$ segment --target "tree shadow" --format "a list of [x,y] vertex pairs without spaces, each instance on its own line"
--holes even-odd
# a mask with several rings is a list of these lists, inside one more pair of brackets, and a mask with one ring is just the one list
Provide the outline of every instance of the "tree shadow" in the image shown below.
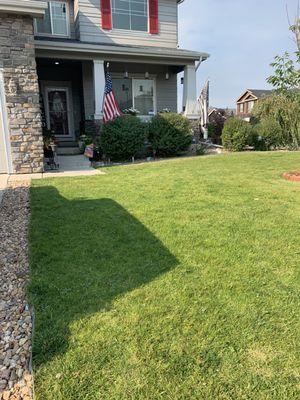
[[31,188],[30,256],[31,280],[29,287],[31,302],[35,309],[35,330],[33,352],[34,362],[36,366],[44,363],[67,350],[70,333],[68,328],[73,321],[84,318],[100,311],[108,311],[114,300],[129,292],[150,282],[176,266],[178,261],[159,240],[140,222],[112,199],[104,198],[93,200],[68,200],[62,197],[53,186]]

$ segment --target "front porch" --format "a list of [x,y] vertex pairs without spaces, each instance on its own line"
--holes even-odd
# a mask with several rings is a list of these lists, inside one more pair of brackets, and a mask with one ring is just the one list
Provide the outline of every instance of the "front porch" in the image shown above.
[[[37,68],[41,98],[41,105],[43,112],[44,126],[54,132],[59,142],[59,146],[65,148],[72,148],[76,147],[81,134],[94,134],[99,128],[102,118],[102,108],[105,83],[105,73],[108,69],[112,77],[114,91],[119,105],[122,112],[130,108],[136,109],[140,117],[146,120],[160,111],[167,109],[173,112],[180,110],[187,116],[191,118],[196,117],[196,68],[195,55],[181,54],[179,50],[172,50],[172,55],[160,54],[160,49],[150,49],[156,57],[147,55],[147,50],[137,58],[137,54],[124,54],[116,56],[115,54],[100,54],[99,46],[92,45],[98,49],[89,49],[85,46],[88,55],[81,49],[77,52],[68,42],[68,47],[49,51],[51,46],[58,47],[57,43],[53,44],[40,40],[36,46]],[[184,71],[183,94],[183,102],[182,107],[178,107],[177,98],[177,74]],[[141,48],[137,48],[134,53],[140,52]],[[124,53],[124,46],[119,46]],[[180,57],[176,55],[179,51]]]
[[[37,62],[37,68],[41,97],[41,104],[45,126],[55,133],[61,147],[75,146],[81,134],[91,133],[94,123],[102,119],[102,105],[105,81],[105,71],[108,67],[113,80],[113,88],[121,111],[132,108],[138,111],[140,117],[146,120],[160,111],[167,109],[176,113],[178,109],[177,98],[177,75],[184,68],[176,66],[139,64],[127,62],[110,62],[109,64],[102,60],[88,61],[79,61],[75,60],[39,58]],[[196,84],[192,95],[196,97]],[[185,103],[182,110],[186,109]]]

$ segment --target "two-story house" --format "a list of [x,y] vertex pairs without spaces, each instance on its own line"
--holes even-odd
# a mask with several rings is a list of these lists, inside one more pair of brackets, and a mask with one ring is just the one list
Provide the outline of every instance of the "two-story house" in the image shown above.
[[177,112],[177,73],[184,72],[182,111],[189,117],[195,116],[196,104],[196,71],[201,62],[207,59],[208,54],[178,48],[178,6],[185,0],[59,0],[51,1],[29,0],[0,0],[0,107],[1,111],[0,122],[0,172],[18,173],[39,172],[43,170],[43,147],[41,121],[43,115],[47,127],[53,131],[63,146],[74,142],[83,130],[97,129],[102,120],[102,108],[105,83],[105,71],[109,69],[113,82],[114,91],[121,110],[132,107],[138,110],[142,118],[149,118],[157,112],[166,108]]
[[275,92],[272,90],[265,90],[247,89],[238,99],[236,103],[236,113],[237,117],[238,117],[245,120],[245,121],[249,122],[251,117],[251,113],[255,104],[261,99],[263,99],[273,94]]

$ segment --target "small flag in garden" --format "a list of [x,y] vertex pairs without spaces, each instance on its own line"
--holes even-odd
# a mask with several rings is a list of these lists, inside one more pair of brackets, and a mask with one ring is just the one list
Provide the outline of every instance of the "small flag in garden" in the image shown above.
[[108,71],[106,74],[106,81],[104,94],[103,109],[103,122],[105,123],[109,121],[111,121],[120,116],[121,116],[121,112],[117,103],[112,87],[112,79]]

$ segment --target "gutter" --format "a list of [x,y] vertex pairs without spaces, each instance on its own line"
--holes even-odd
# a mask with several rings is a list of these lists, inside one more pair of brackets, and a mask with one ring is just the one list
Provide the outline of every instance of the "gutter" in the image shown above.
[[180,50],[174,49],[174,53],[170,52],[168,48],[147,48],[145,47],[137,48],[126,46],[99,45],[95,44],[78,42],[64,42],[40,40],[36,39],[34,43],[37,50],[41,50],[84,53],[89,53],[98,56],[105,55],[107,59],[107,55],[138,56],[142,56],[155,58],[176,59],[184,59],[192,62],[201,58],[201,62],[205,60],[209,57],[209,54],[190,51]]
[[6,13],[22,15],[30,15],[36,18],[43,17],[47,8],[47,1],[25,0],[0,0],[0,13],[2,12]]

